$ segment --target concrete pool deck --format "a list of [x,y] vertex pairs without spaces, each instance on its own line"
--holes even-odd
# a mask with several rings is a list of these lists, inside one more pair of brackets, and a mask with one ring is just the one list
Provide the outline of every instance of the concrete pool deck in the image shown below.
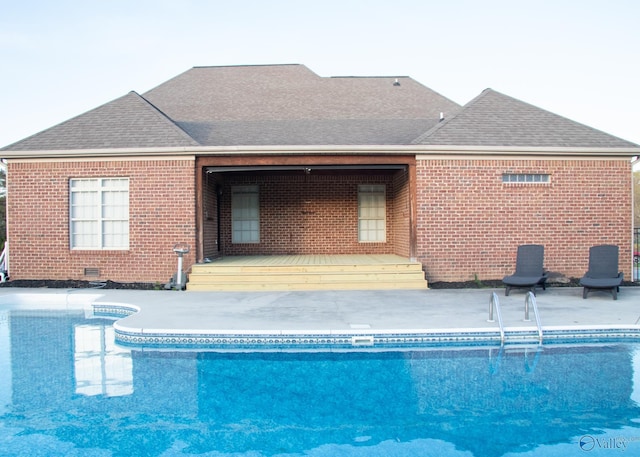
[[[347,339],[370,335],[379,341],[381,336],[402,335],[402,339],[414,336],[439,335],[481,335],[493,342],[499,335],[498,322],[488,322],[490,296],[495,291],[499,299],[505,331],[532,336],[536,333],[535,317],[531,308],[529,322],[524,322],[524,306],[526,294],[523,290],[513,290],[507,298],[502,288],[380,291],[206,292],[82,289],[34,289],[0,288],[0,299],[4,302],[12,295],[30,296],[29,302],[37,302],[39,296],[64,298],[67,302],[90,303],[98,314],[121,314],[122,318],[114,324],[122,342],[147,345],[168,343],[167,337],[234,338],[239,345],[248,344],[248,340],[238,342],[237,337],[251,336],[261,338],[291,336],[322,338],[312,344],[335,344],[325,339],[330,336],[340,338],[343,344]],[[615,331],[620,335],[630,335],[640,339],[640,287],[622,287],[616,301],[608,292],[591,292],[586,300],[582,298],[582,288],[551,287],[544,291],[539,289],[536,299],[543,331],[548,334],[558,331],[591,330]],[[373,345],[373,340],[363,339],[356,343]],[[284,340],[277,340],[274,344],[282,344]],[[202,339],[192,344],[201,345]]]

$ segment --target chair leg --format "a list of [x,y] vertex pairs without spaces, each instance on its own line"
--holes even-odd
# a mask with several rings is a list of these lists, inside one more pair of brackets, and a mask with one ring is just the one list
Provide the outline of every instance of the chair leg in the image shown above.
[[583,290],[583,299],[586,299],[587,297],[588,292],[588,288],[586,287],[584,287]]
[[612,288],[612,290],[613,300],[617,300],[617,295],[618,289],[619,288],[616,287]]
[[511,287],[509,286],[507,286],[505,290],[505,296],[509,296],[510,291]]
[[534,285],[533,287],[537,287],[539,286],[544,290],[546,290],[546,278],[543,278],[535,284]]

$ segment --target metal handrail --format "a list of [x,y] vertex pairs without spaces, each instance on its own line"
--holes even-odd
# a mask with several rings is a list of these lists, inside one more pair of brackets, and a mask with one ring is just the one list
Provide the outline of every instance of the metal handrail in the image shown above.
[[489,310],[489,317],[488,322],[496,322],[493,318],[494,314],[494,309],[498,320],[499,328],[500,333],[501,345],[504,345],[505,339],[505,335],[500,306],[499,301],[497,294],[494,291],[490,297]]
[[536,321],[537,330],[538,330],[539,343],[542,344],[543,339],[543,335],[541,323],[538,309],[535,296],[530,290],[525,297],[524,314],[524,321],[530,321],[529,315],[529,311],[530,307],[533,308]]
[[8,276],[9,259],[8,258],[8,240],[5,244],[1,254],[0,255],[0,282],[4,282],[7,280]]

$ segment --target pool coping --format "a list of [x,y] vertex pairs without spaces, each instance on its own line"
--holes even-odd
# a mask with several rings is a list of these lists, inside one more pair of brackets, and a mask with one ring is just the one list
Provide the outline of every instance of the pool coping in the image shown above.
[[[299,349],[303,350],[360,349],[399,349],[458,345],[506,345],[557,344],[592,342],[597,343],[613,341],[640,341],[640,325],[598,325],[542,326],[542,341],[536,326],[504,326],[504,341],[498,328],[403,329],[384,329],[356,328],[349,330],[268,330],[182,329],[132,328],[115,321],[114,325],[116,342],[125,346],[147,349],[255,350]],[[134,305],[107,303],[92,303],[92,312],[95,317],[123,318],[139,312],[140,308]]]
[[[497,323],[487,321],[487,300],[490,290],[397,291],[392,294],[366,291],[347,293],[337,291],[318,294],[291,293],[261,294],[252,293],[224,294],[189,292],[155,292],[81,289],[65,290],[37,289],[0,290],[0,308],[27,310],[48,309],[80,310],[87,317],[113,320],[116,343],[139,350],[279,351],[406,350],[434,347],[486,346],[491,347],[540,345],[539,336],[535,323],[522,320],[523,295],[503,298],[502,309],[506,316],[503,340]],[[561,289],[542,292],[538,301],[542,314],[542,345],[596,343],[618,341],[640,341],[640,312],[636,303],[640,302],[640,286],[624,291],[617,302],[606,295],[587,300],[582,299],[580,290]]]

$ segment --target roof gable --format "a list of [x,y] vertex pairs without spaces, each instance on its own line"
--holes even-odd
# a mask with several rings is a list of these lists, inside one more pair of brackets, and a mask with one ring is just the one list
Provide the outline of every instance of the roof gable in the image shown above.
[[408,77],[321,77],[302,65],[268,65],[264,66],[195,67],[147,92],[143,96],[157,106],[200,143],[207,146],[231,145],[374,144],[409,144],[411,140],[437,123],[440,112],[454,113],[460,106]]
[[126,95],[25,139],[3,148],[3,150],[21,151],[38,150],[67,150],[90,149],[168,147],[194,146],[198,143],[156,108],[138,94],[132,91]]
[[414,144],[429,145],[519,147],[552,147],[619,148],[637,147],[637,145],[576,122],[505,95],[491,89],[487,89],[466,105],[455,115],[443,121],[413,141]]

